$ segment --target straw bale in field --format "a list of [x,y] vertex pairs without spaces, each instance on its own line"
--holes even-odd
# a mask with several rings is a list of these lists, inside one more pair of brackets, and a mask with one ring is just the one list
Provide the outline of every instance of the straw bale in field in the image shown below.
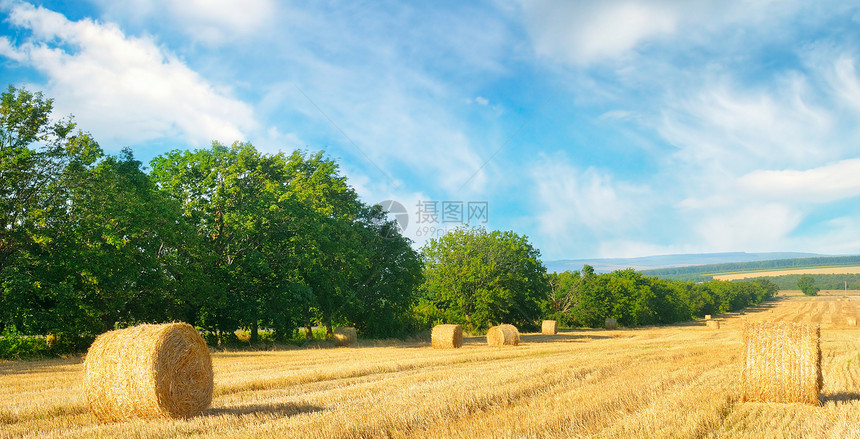
[[857,319],[854,317],[847,317],[846,320],[848,326],[856,326],[857,324]]
[[519,334],[518,330],[515,326],[507,324],[494,326],[489,329],[487,333],[487,341],[490,346],[507,346],[505,345],[516,346],[519,344]]
[[431,344],[433,348],[461,348],[463,340],[463,335],[461,326],[457,324],[442,324],[433,327],[431,335]]
[[547,335],[553,335],[557,334],[557,322],[554,320],[544,320],[542,323],[542,334]]
[[86,355],[84,390],[90,409],[102,421],[116,421],[134,418],[185,418],[201,414],[209,407],[212,398],[213,384],[212,364],[208,348],[204,340],[192,326],[184,323],[172,323],[157,325],[142,325],[108,332],[101,335],[94,341]]
[[356,329],[352,327],[336,327],[333,332],[333,338],[335,346],[350,346],[356,344],[357,336]]
[[617,319],[613,318],[606,318],[605,321],[605,328],[609,330],[613,330],[617,329]]
[[744,392],[743,400],[750,401],[788,403],[797,402],[818,405],[820,391],[823,383],[821,366],[820,329],[819,324],[784,322],[755,322],[745,321],[743,331],[745,362],[742,379]]
[[705,320],[709,320],[713,317],[709,314],[704,316]]
[[716,329],[720,329],[720,322],[716,320],[710,320],[706,321],[706,326],[709,328]]

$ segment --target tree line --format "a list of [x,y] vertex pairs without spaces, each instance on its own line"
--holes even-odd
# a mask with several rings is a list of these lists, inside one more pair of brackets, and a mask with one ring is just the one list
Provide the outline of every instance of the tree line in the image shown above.
[[781,290],[795,290],[799,289],[798,281],[803,277],[807,277],[811,278],[816,286],[823,290],[841,290],[845,289],[852,290],[860,290],[860,274],[792,274],[787,275],[760,277],[770,281],[777,285]]
[[523,237],[510,232],[488,232],[482,229],[458,229],[427,244],[422,251],[425,265],[425,280],[420,289],[416,312],[426,325],[441,323],[460,323],[470,330],[479,332],[494,324],[512,323],[522,329],[537,330],[543,319],[554,319],[564,327],[603,327],[606,318],[613,318],[626,327],[675,323],[714,314],[737,311],[773,298],[779,290],[775,284],[765,279],[742,282],[712,281],[701,283],[668,280],[646,276],[632,268],[598,275],[591,266],[585,265],[582,270],[548,274],[540,260],[540,253]]
[[330,334],[333,325],[352,324],[368,336],[399,335],[414,331],[410,314],[413,292],[422,280],[420,257],[379,207],[363,204],[333,161],[320,153],[263,154],[247,143],[213,144],[210,148],[166,153],[154,159],[148,174],[127,148],[117,156],[105,155],[92,136],[78,129],[72,119],[51,120],[52,101],[39,94],[10,87],[0,98],[0,318],[0,331],[75,337],[139,323],[184,320],[219,336],[247,327],[254,342],[263,326],[281,340],[299,328],[322,324]]
[[94,335],[119,327],[177,320],[191,323],[219,342],[241,328],[248,331],[253,344],[265,333],[275,341],[304,336],[312,339],[311,327],[320,326],[330,335],[334,326],[353,325],[366,337],[394,337],[417,333],[439,323],[460,323],[475,333],[495,324],[512,323],[525,330],[538,328],[542,319],[555,318],[563,326],[601,326],[605,317],[615,317],[624,326],[670,323],[742,308],[773,296],[777,288],[768,281],[688,283],[647,277],[630,269],[599,275],[586,265],[582,271],[547,274],[538,251],[525,236],[515,233],[463,227],[428,242],[418,253],[381,208],[363,203],[333,160],[318,152],[262,153],[249,143],[213,144],[208,148],[170,151],[153,159],[147,171],[128,148],[116,155],[105,154],[90,134],[78,129],[73,119],[51,119],[53,101],[35,93],[10,87],[0,97],[0,333],[0,343],[15,335],[46,336],[72,344],[67,349],[80,351]]
[[598,274],[587,264],[582,271],[553,273],[548,277],[552,291],[545,305],[545,314],[554,318],[562,325],[596,327],[603,326],[605,318],[615,318],[622,326],[669,324],[722,313],[738,311],[746,307],[759,304],[774,297],[779,289],[775,284],[765,279],[742,282],[734,282],[714,280],[700,283],[670,280],[647,276],[632,269],[618,270],[610,273]]

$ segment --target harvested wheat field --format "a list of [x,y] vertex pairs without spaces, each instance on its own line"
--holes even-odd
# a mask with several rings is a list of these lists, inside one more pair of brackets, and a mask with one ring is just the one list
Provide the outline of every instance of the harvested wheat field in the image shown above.
[[358,343],[355,348],[301,349],[265,352],[212,353],[215,385],[211,407],[202,415],[188,419],[166,419],[101,422],[90,412],[82,391],[83,359],[0,363],[0,437],[290,437],[315,438],[422,437],[559,438],[564,437],[637,438],[745,438],[749,437],[860,438],[860,329],[846,325],[847,317],[860,317],[860,297],[788,297],[745,313],[749,320],[820,323],[823,377],[820,405],[743,402],[740,378],[744,364],[741,316],[719,315],[721,330],[709,330],[703,321],[669,327],[612,330],[558,330],[558,335],[522,334],[519,347],[488,347],[483,337],[465,337],[462,349],[438,350],[425,343]]
[[778,276],[797,274],[860,274],[860,267],[854,266],[840,266],[838,267],[814,267],[797,269],[773,270],[737,273],[719,274],[712,277],[716,280],[738,280],[752,278]]

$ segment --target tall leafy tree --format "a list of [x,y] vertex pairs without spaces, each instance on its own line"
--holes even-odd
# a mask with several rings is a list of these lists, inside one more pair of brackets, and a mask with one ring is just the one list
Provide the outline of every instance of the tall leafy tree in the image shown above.
[[44,332],[96,333],[111,329],[118,324],[163,321],[183,317],[183,306],[187,301],[187,284],[176,282],[180,278],[189,281],[189,267],[182,258],[189,236],[183,233],[178,207],[157,190],[128,149],[119,156],[103,158],[96,166],[82,174],[81,181],[66,188],[62,204],[46,214],[52,220],[38,231],[29,277],[33,280],[33,287],[26,293],[34,303],[30,306],[31,312],[41,312],[43,316],[37,319]]
[[291,306],[293,293],[299,286],[291,257],[297,253],[294,243],[300,235],[294,220],[299,207],[289,198],[287,164],[283,154],[269,155],[260,154],[251,144],[236,143],[228,147],[214,142],[211,148],[192,151],[174,151],[153,159],[152,175],[161,187],[182,204],[185,218],[195,227],[205,246],[204,266],[211,277],[208,297],[200,303],[200,324],[218,332],[232,331],[238,326],[250,327],[252,342],[257,342],[259,324],[265,324],[284,334],[292,330],[296,322],[294,312],[288,312]]
[[411,241],[399,234],[396,223],[386,220],[385,214],[378,205],[366,210],[364,220],[356,222],[356,228],[360,235],[359,244],[366,256],[368,262],[360,266],[364,269],[356,273],[350,282],[349,290],[353,292],[354,296],[345,309],[345,318],[354,323],[363,334],[375,337],[402,336],[417,329],[416,322],[412,315],[412,310],[417,300],[415,293],[423,278],[420,256],[411,246]]
[[535,327],[540,316],[540,305],[547,295],[549,288],[546,276],[546,270],[540,260],[540,252],[529,243],[526,237],[511,232],[487,231],[482,228],[458,228],[439,238],[430,241],[422,250],[425,266],[425,280],[421,288],[422,302],[418,309],[433,323],[440,322],[461,323],[474,330],[483,330],[494,324],[509,323],[528,328]]
[[69,313],[54,307],[56,301],[51,296],[65,297],[73,294],[69,285],[60,283],[48,288],[39,279],[45,277],[46,261],[39,259],[39,253],[53,239],[50,232],[62,223],[64,212],[72,207],[68,203],[69,191],[85,181],[87,172],[102,155],[99,146],[88,134],[75,130],[76,125],[69,119],[51,120],[53,100],[44,98],[42,94],[11,87],[0,95],[0,198],[0,329],[10,323],[21,331],[35,333],[41,332]]

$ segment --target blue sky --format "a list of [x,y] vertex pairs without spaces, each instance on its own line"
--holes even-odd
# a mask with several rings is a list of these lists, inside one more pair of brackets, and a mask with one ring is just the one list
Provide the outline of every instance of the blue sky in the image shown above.
[[293,2],[269,0],[166,0],[21,2],[0,0],[0,80],[53,96],[57,115],[69,114],[110,153],[129,146],[144,163],[167,150],[208,146],[212,142],[249,141],[262,151],[323,150],[338,161],[350,182],[368,204],[393,199],[405,205],[411,220],[405,233],[419,244],[456,223],[417,223],[419,202],[488,202],[487,227],[526,234],[546,259],[639,256],[676,253],[796,251],[841,254],[860,254],[860,4],[841,1],[672,1],[662,0],[427,2]]

